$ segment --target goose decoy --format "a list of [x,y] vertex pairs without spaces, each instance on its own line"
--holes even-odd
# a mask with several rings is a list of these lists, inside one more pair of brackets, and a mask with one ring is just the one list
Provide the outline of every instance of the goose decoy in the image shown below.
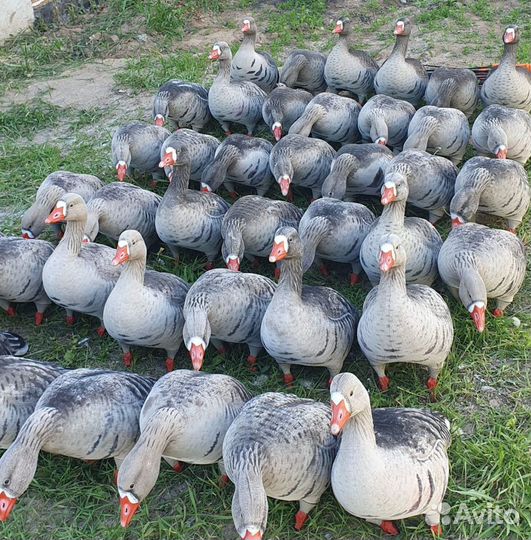
[[43,269],[47,261],[54,251],[53,244],[40,240],[28,241],[18,237],[0,236],[0,308],[4,309],[8,317],[15,317],[16,309],[12,303],[32,302],[36,306],[35,321],[36,326],[41,325],[44,319],[44,312],[51,302],[43,287]]
[[77,369],[64,373],[51,382],[39,399],[32,414],[26,420],[13,443],[0,458],[0,521],[6,521],[18,499],[28,489],[36,471],[40,451],[86,460],[114,459],[118,468],[122,461],[133,446],[139,434],[139,417],[142,406],[154,383],[153,379],[126,372],[115,372],[98,369]]
[[237,343],[246,343],[249,349],[248,364],[254,371],[258,353],[263,348],[260,337],[260,327],[265,312],[275,290],[275,282],[258,274],[236,272],[226,269],[216,269],[205,273],[191,286],[186,298],[183,312],[185,319],[183,334],[184,343],[189,352],[194,370],[200,370],[203,364],[206,349],[211,341],[221,355],[226,351],[222,342]]
[[477,77],[472,70],[463,68],[445,68],[441,67],[434,70],[431,74],[425,92],[424,99],[428,105],[446,108],[454,108],[462,111],[468,119],[475,110],[479,101],[479,86]]
[[87,208],[82,198],[73,192],[63,196],[47,219],[48,224],[66,221],[65,234],[44,265],[42,272],[42,282],[46,293],[52,301],[66,310],[66,324],[72,326],[75,322],[74,312],[84,313],[96,317],[101,321],[97,331],[100,336],[104,335],[103,313],[104,305],[120,274],[120,270],[110,264],[115,254],[112,248],[94,243],[82,243],[87,217]]
[[225,472],[221,459],[223,443],[227,430],[251,396],[240,382],[230,376],[183,370],[177,370],[162,377],[153,386],[140,413],[140,435],[135,445],[125,458],[118,471],[117,484],[120,500],[122,527],[127,527],[143,501],[153,488],[159,475],[161,458],[168,462],[177,473],[183,469],[183,463],[204,464],[218,463],[223,476]]
[[453,226],[458,226],[466,222],[475,221],[476,212],[494,215],[505,219],[509,231],[515,233],[530,206],[531,190],[528,181],[527,174],[523,166],[513,160],[501,160],[478,156],[471,159],[466,162],[457,176],[455,186],[455,194],[450,203],[450,213]]
[[122,347],[124,364],[128,367],[132,366],[133,356],[129,349],[131,345],[164,349],[166,353],[166,369],[171,372],[174,368],[174,359],[182,340],[182,330],[184,322],[183,309],[185,298],[189,288],[188,284],[176,275],[146,269],[147,248],[141,234],[134,230],[126,230],[120,235],[115,257],[112,261],[112,265],[122,265],[123,269],[105,304],[103,315],[104,324],[107,331]]
[[231,80],[231,72],[232,52],[226,42],[217,42],[213,47],[209,57],[213,61],[219,61],[219,71],[209,91],[208,104],[212,115],[219,123],[226,135],[230,135],[230,123],[242,124],[246,127],[248,135],[252,135],[257,125],[262,119],[262,108],[267,94],[253,82],[246,80],[237,81]]
[[380,282],[366,297],[357,331],[358,342],[362,351],[377,374],[380,387],[384,391],[388,389],[390,381],[385,372],[386,365],[390,363],[405,362],[421,365],[428,368],[429,377],[427,385],[434,400],[438,375],[452,347],[454,333],[452,320],[449,309],[442,297],[429,286],[420,284],[407,284],[405,272],[407,258],[405,249],[400,238],[394,234],[381,236],[379,254]]
[[221,246],[221,228],[222,218],[230,206],[220,197],[214,193],[205,193],[188,188],[191,167],[190,154],[185,146],[181,145],[175,148],[175,168],[169,185],[156,212],[155,224],[157,233],[160,239],[166,244],[177,261],[179,257],[179,248],[185,248],[203,252],[207,257],[207,268],[211,268]]
[[216,191],[223,183],[233,200],[238,197],[234,183],[256,189],[258,195],[264,196],[274,182],[269,166],[269,158],[273,145],[268,141],[261,138],[251,138],[237,133],[226,138],[218,147],[213,158],[204,166],[201,176],[201,190],[207,192]]
[[349,48],[348,38],[351,34],[351,21],[347,18],[342,18],[337,20],[335,28],[333,32],[338,35],[338,41],[329,53],[324,70],[324,75],[328,88],[327,92],[347,91],[355,95],[359,103],[364,103],[367,96],[374,92],[373,80],[378,70],[378,64],[367,53]]
[[312,95],[308,92],[304,90],[291,88],[283,85],[279,85],[265,99],[262,109],[262,114],[264,121],[270,128],[277,143],[285,133],[289,130],[291,126],[303,113],[307,104],[312,100]]
[[308,399],[303,399],[291,394],[269,392],[256,397],[246,403],[227,431],[223,444],[223,462],[228,476],[236,486],[232,502],[232,512],[235,528],[242,540],[261,540],[266,529],[268,513],[268,497],[282,500],[299,502],[299,510],[295,516],[295,530],[300,531],[309,517],[309,513],[317,504],[329,484],[331,467],[336,453],[336,441],[329,432],[330,412],[324,404]]
[[[103,187],[102,181],[93,175],[72,173],[67,171],[57,171],[47,176],[38,189],[36,194],[35,201],[30,208],[26,210],[22,217],[22,237],[26,239],[35,239],[40,235],[46,226],[45,220],[60,199],[67,193],[74,192],[81,196],[85,201],[89,200],[95,192]],[[59,239],[63,236],[60,223],[53,225]]]
[[407,137],[402,150],[417,149],[450,159],[454,165],[458,165],[463,159],[470,137],[470,129],[467,118],[464,113],[457,109],[426,106],[417,111],[409,123]]
[[341,434],[341,442],[332,468],[331,479],[333,493],[339,503],[348,513],[377,525],[388,535],[399,535],[398,530],[393,521],[423,514],[426,522],[434,536],[442,536],[441,515],[441,506],[447,487],[449,472],[447,450],[451,443],[450,422],[440,414],[426,410],[407,408],[389,408],[371,409],[369,394],[357,377],[351,373],[342,373],[335,377],[330,388],[332,411],[331,432],[335,435]]
[[278,69],[272,57],[268,53],[262,52],[258,52],[255,50],[257,27],[254,19],[251,16],[244,18],[241,30],[243,34],[243,40],[238,50],[234,56],[230,72],[231,80],[236,82],[245,81],[250,81],[254,83],[267,93],[271,92],[275,88],[279,78],[279,74]]
[[343,363],[353,344],[358,316],[356,309],[338,292],[328,287],[302,286],[303,270],[303,246],[300,236],[293,227],[282,227],[277,230],[269,259],[272,262],[282,261],[280,280],[263,318],[261,328],[261,339],[266,350],[277,362],[283,373],[284,382],[290,386],[295,378],[291,373],[291,364],[327,368],[332,379],[342,368]]
[[439,273],[453,295],[461,301],[470,314],[478,331],[483,332],[485,325],[485,315],[488,297],[495,300],[496,307],[493,312],[494,317],[502,317],[505,310],[512,302],[515,295],[521,287],[525,276],[526,260],[526,252],[524,244],[513,234],[504,230],[493,229],[474,223],[466,223],[452,229],[440,250],[438,260]]
[[315,94],[326,91],[327,85],[324,76],[324,72],[327,56],[320,52],[301,49],[294,49],[287,57],[280,73],[279,82],[291,88],[299,88]]
[[524,165],[531,155],[531,115],[525,111],[510,108],[500,105],[490,105],[481,112],[473,123],[471,134],[471,142],[480,155],[490,156],[494,155],[497,159],[512,159]]
[[423,98],[428,81],[428,76],[423,66],[418,60],[406,57],[412,25],[409,18],[396,20],[394,33],[396,37],[395,45],[390,55],[377,72],[374,79],[374,87],[377,94],[384,94],[398,99],[407,101],[416,107]]
[[212,118],[208,105],[208,93],[207,89],[198,84],[186,82],[181,80],[170,80],[162,85],[159,89],[154,99],[152,115],[156,126],[162,127],[168,123],[173,123],[176,128],[190,128],[196,131],[201,131],[209,122]]
[[503,35],[504,53],[497,68],[493,70],[484,82],[481,88],[481,98],[485,106],[496,104],[531,112],[531,73],[524,68],[517,67],[516,63],[517,59],[517,50],[520,37],[520,32],[519,27],[515,25],[511,25],[506,28]]

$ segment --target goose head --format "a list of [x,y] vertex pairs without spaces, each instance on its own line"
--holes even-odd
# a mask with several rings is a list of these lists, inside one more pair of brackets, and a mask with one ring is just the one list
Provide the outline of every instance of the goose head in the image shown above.
[[50,215],[46,218],[45,223],[50,224],[73,221],[86,221],[87,217],[87,210],[86,205],[82,197],[75,193],[67,193],[56,204]]
[[241,30],[244,35],[252,35],[257,33],[257,27],[255,21],[251,16],[245,18],[242,22],[242,26]]
[[412,26],[410,21],[409,18],[403,18],[405,19],[401,19],[397,20],[395,24],[394,35],[399,36],[408,36],[410,35]]
[[391,234],[382,237],[380,246],[379,259],[379,266],[382,273],[389,272],[391,269],[399,267],[405,267],[406,261],[406,253],[400,238],[397,235]]
[[406,201],[409,194],[409,189],[406,176],[404,174],[397,172],[392,172],[385,175],[384,182],[381,189],[381,203],[385,206],[397,201]]
[[275,232],[274,243],[269,258],[270,263],[275,263],[285,259],[296,258],[302,258],[303,254],[303,245],[299,235],[296,229],[292,227],[281,227]]
[[337,436],[343,431],[349,420],[368,408],[370,408],[370,399],[367,391],[359,379],[353,373],[340,373],[333,378],[330,387],[331,399],[332,417],[330,425],[330,430],[333,436]]
[[336,21],[336,25],[333,31],[333,33],[335,33],[339,35],[346,35],[350,34],[350,19],[346,18],[341,18]]
[[216,42],[213,46],[211,51],[209,55],[209,59],[213,61],[232,61],[232,54],[231,50],[229,46],[226,42],[220,41],[221,42]]
[[515,25],[511,25],[506,28],[503,35],[503,40],[504,44],[515,44],[519,42],[519,27]]
[[457,191],[456,191],[450,203],[450,212],[452,227],[454,228],[464,224],[465,223],[473,221],[476,213],[479,207],[480,193],[469,189],[462,189]]
[[147,254],[147,249],[141,234],[135,230],[126,230],[120,235],[115,256],[112,261],[112,265],[116,266],[119,265],[123,265],[130,261],[141,260],[145,261]]

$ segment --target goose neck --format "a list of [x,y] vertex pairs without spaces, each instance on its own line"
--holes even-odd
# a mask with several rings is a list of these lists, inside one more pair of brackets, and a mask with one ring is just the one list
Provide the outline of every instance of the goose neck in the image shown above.
[[86,223],[86,219],[83,220],[67,221],[64,235],[60,243],[60,246],[64,246],[69,253],[75,256],[78,256],[81,250],[84,231]]
[[349,453],[364,450],[374,451],[376,447],[376,441],[371,408],[370,404],[354,417],[350,419],[345,427],[340,446],[340,451],[346,449]]
[[405,35],[397,35],[396,38],[395,44],[391,53],[390,57],[400,56],[405,59],[408,47],[409,36]]
[[504,52],[502,57],[500,61],[499,67],[503,69],[504,68],[514,69],[516,65],[517,55],[517,43],[507,43],[504,47]]
[[390,223],[402,227],[404,224],[405,217],[406,201],[399,200],[386,205],[383,210],[380,220],[380,223]]
[[293,257],[291,258],[287,258],[283,260],[281,268],[280,278],[277,289],[281,293],[291,292],[296,294],[299,298],[302,294],[302,278],[303,274],[302,261],[302,257]]

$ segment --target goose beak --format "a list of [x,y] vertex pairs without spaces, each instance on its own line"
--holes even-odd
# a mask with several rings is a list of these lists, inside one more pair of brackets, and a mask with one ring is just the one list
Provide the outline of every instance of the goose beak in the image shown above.
[[202,367],[204,358],[205,350],[201,345],[192,344],[189,352],[194,370],[196,371],[200,371]]
[[272,129],[274,137],[277,142],[282,138],[282,127],[280,123],[275,123],[277,124],[273,125],[273,129]]
[[250,23],[248,22],[244,22],[242,27],[241,30],[244,34],[245,33],[250,31]]
[[485,327],[485,316],[486,308],[483,302],[475,302],[469,307],[469,311],[476,327],[479,332],[483,332]]
[[220,52],[216,50],[212,50],[208,58],[213,61],[218,60],[219,60],[220,56]]
[[127,165],[123,164],[118,164],[116,167],[118,180],[120,181],[124,181],[126,177],[127,167]]
[[455,228],[465,223],[463,219],[460,217],[456,215],[454,215],[451,220],[452,228]]
[[121,526],[125,528],[128,527],[133,517],[138,510],[141,504],[132,502],[126,497],[120,497],[120,522]]
[[394,32],[395,35],[401,35],[403,34],[405,29],[405,25],[403,21],[398,21],[396,24]]
[[384,137],[378,137],[375,142],[377,144],[379,144],[385,146],[387,143],[387,139]]
[[340,34],[343,30],[342,26],[340,24],[336,24],[336,26],[334,30],[333,29],[333,33]]
[[284,245],[284,242],[280,242],[278,243],[274,243],[272,250],[269,257],[269,262],[274,263],[282,260],[287,256],[287,252]]
[[0,490],[0,521],[5,522],[8,518],[15,505],[18,499],[7,494],[5,490]]
[[393,252],[392,250],[387,252],[380,251],[379,262],[379,267],[382,272],[387,272],[395,266],[396,261],[395,261]]
[[129,259],[129,251],[127,243],[123,246],[118,246],[115,256],[112,260],[112,264],[113,266],[122,265],[126,263]]
[[165,123],[165,119],[163,115],[159,114],[157,114],[154,120],[154,123],[156,126],[163,127]]
[[381,205],[385,205],[389,204],[393,202],[397,199],[397,195],[396,186],[393,182],[386,182],[383,189],[381,199]]
[[162,160],[160,161],[159,166],[160,168],[167,167],[173,167],[176,163],[171,152],[167,152],[164,156]]
[[212,192],[212,188],[207,184],[203,183],[201,183],[201,187],[200,191],[203,192],[207,193]]
[[283,175],[279,178],[278,182],[280,186],[282,195],[286,196],[288,195],[291,181],[290,177],[287,175]]
[[242,540],[261,540],[262,538],[262,533],[259,531],[255,533],[250,532],[249,530],[246,530],[245,534],[242,538]]
[[344,399],[342,399],[337,403],[335,402],[338,401],[333,399],[331,404],[332,410],[332,417],[330,426],[330,430],[331,434],[335,436],[339,435],[350,418],[351,414],[348,410]]
[[22,238],[27,240],[34,239],[35,239],[35,235],[28,229],[22,229]]
[[509,44],[514,42],[515,40],[516,34],[514,29],[510,28],[505,31],[504,36],[504,40],[503,38],[504,43]]
[[60,207],[59,208],[55,208],[45,220],[45,223],[49,224],[53,224],[63,222],[65,219],[64,208]]
[[235,257],[231,258],[229,257],[227,260],[226,265],[228,269],[238,272],[240,268],[240,263],[239,258]]
[[84,235],[82,241],[83,244],[87,244],[91,243],[91,242],[90,238],[86,235]]
[[507,159],[507,148],[505,145],[501,145],[497,147],[495,153],[497,159]]

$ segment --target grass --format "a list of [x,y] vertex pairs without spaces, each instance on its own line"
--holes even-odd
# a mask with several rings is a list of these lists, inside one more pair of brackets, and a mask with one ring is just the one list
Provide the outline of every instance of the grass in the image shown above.
[[[438,403],[430,404],[424,385],[426,374],[413,366],[391,366],[392,387],[385,395],[376,389],[373,372],[356,347],[344,366],[358,375],[370,391],[373,406],[430,407],[443,413],[452,421],[451,474],[446,499],[452,520],[445,530],[445,537],[486,539],[501,538],[528,539],[531,522],[531,464],[530,460],[531,390],[531,284],[529,276],[505,319],[488,318],[485,333],[477,334],[466,310],[437,282],[436,286],[450,305],[455,327],[455,342],[441,377]],[[31,79],[60,74],[68,67],[99,58],[122,56],[129,60],[116,77],[118,88],[152,93],[170,77],[204,82],[213,72],[205,55],[208,47],[193,49],[186,46],[188,17],[207,12],[216,24],[226,20],[232,29],[241,15],[252,12],[267,30],[263,46],[280,58],[294,45],[325,50],[334,44],[330,23],[339,15],[322,0],[292,0],[276,5],[259,5],[253,0],[237,0],[228,3],[185,0],[174,10],[168,1],[112,0],[88,13],[75,12],[67,26],[38,29],[13,40],[0,51],[0,62],[4,74],[0,89],[23,88]],[[114,463],[106,460],[93,466],[68,458],[42,454],[34,481],[6,524],[0,524],[1,540],[52,537],[56,540],[120,540],[174,538],[235,539],[230,509],[232,488],[218,489],[216,467],[191,466],[178,476],[163,464],[157,484],[128,530],[120,529],[117,494],[113,482]],[[10,107],[0,115],[0,231],[18,235],[22,211],[31,204],[38,185],[52,170],[64,169],[95,174],[108,183],[116,178],[109,159],[111,130],[107,119],[114,113],[104,101],[99,108],[83,110],[67,109],[47,104],[45,95],[41,100]],[[522,1],[506,14],[499,3],[480,1],[469,3],[421,1],[401,8],[379,0],[370,0],[346,12],[355,24],[356,46],[379,52],[393,41],[389,30],[397,16],[410,15],[436,51],[445,47],[444,39],[461,43],[469,59],[488,48],[489,58],[498,59],[501,50],[500,35],[494,22],[501,16],[501,24],[518,22],[523,30],[518,59],[529,59],[530,3]],[[62,311],[52,306],[42,327],[33,327],[33,306],[19,306],[17,319],[10,319],[0,312],[0,327],[16,331],[29,338],[31,357],[59,361],[69,368],[102,366],[122,370],[121,349],[110,337],[98,338],[95,333],[97,321],[84,317],[71,329],[64,326]],[[266,538],[335,540],[383,538],[379,530],[341,511],[329,490],[317,506],[306,529],[299,533],[292,531],[294,504],[271,500]],[[241,379],[252,392],[284,391],[278,367],[267,355],[260,356],[258,374],[250,374],[245,367],[246,349],[235,345],[224,358],[209,349],[204,370],[214,373],[224,372]],[[327,402],[329,398],[324,369],[294,369],[296,394]],[[202,258],[190,253],[176,269],[166,251],[150,256],[149,265],[157,270],[174,272],[191,283],[202,273]],[[367,282],[356,288],[348,287],[345,267],[331,265],[334,271],[327,282],[360,308],[370,287]],[[163,352],[135,348],[135,371],[159,377],[164,374]],[[410,519],[398,524],[404,538],[419,540],[431,537],[421,519]],[[521,520],[516,524],[495,523],[497,505],[503,511],[517,509]],[[518,233],[528,246],[531,241],[529,217]],[[189,369],[190,362],[183,348],[178,354],[176,366]],[[304,277],[307,284],[323,284],[323,279],[313,270]],[[490,23],[488,40],[475,28],[480,22]],[[150,37],[140,48],[128,48],[143,33]],[[272,276],[272,266],[263,261],[258,272]],[[136,178],[135,182],[147,188],[149,178]],[[449,230],[445,221],[438,227],[444,236]],[[466,503],[469,514],[458,513],[461,503]],[[296,199],[301,207],[307,204],[303,198]],[[45,136],[51,133],[61,135],[62,139]],[[259,135],[270,138],[266,128]],[[512,315],[522,323],[515,327]],[[36,136],[46,141],[35,145]],[[457,32],[465,21],[464,33]]]

